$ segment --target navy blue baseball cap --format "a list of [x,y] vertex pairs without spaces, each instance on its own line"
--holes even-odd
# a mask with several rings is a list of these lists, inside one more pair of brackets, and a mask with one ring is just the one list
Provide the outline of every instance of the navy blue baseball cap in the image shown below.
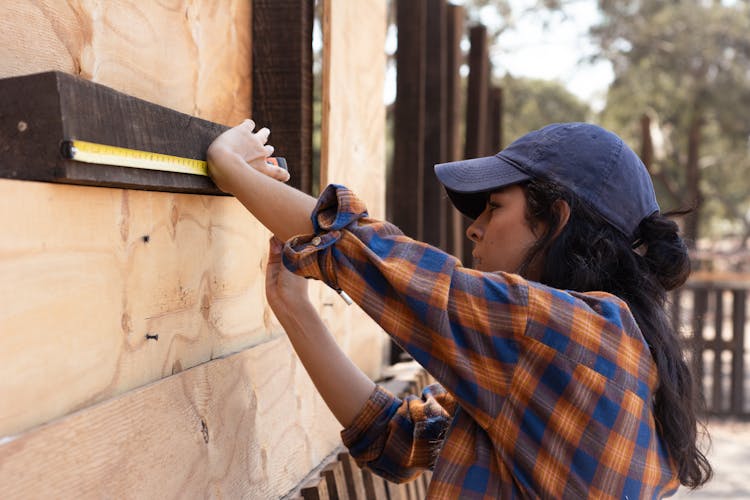
[[632,238],[641,221],[659,210],[652,182],[643,162],[617,135],[598,126],[586,123],[562,123],[550,125],[522,136],[502,151],[492,156],[435,165],[435,173],[445,188],[454,206],[466,216],[476,219],[485,208],[488,192],[535,178],[554,182],[566,188],[585,201],[612,225],[627,236]]

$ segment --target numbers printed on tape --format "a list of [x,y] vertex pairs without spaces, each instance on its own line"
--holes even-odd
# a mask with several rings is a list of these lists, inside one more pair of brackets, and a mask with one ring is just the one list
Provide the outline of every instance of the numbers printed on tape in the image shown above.
[[111,165],[143,169],[156,170],[207,176],[208,172],[206,161],[132,149],[77,140],[63,142],[62,150],[63,156],[69,159],[89,163]]

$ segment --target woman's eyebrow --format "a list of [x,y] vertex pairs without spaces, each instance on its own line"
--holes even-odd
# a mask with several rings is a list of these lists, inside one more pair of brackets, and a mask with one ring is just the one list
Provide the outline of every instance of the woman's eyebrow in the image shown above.
[[504,196],[507,194],[508,186],[506,186],[498,189],[489,193],[488,198],[489,199],[493,197],[494,196]]

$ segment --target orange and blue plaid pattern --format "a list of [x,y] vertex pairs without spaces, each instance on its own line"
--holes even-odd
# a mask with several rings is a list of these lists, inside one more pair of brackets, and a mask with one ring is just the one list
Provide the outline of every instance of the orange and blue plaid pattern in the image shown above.
[[488,498],[525,497],[566,498],[651,498],[672,495],[678,486],[675,467],[660,439],[652,412],[652,397],[658,381],[650,351],[624,301],[603,292],[577,293],[550,288],[513,274],[480,272],[462,267],[457,258],[403,235],[393,224],[369,219],[364,204],[345,187],[332,185],[322,193],[312,217],[315,234],[292,239],[284,248],[284,265],[298,274],[323,280],[335,289],[343,289],[441,384],[426,388],[421,397],[398,398],[377,387],[353,424],[341,434],[357,461],[390,480],[409,481],[426,467],[434,470],[427,498]]

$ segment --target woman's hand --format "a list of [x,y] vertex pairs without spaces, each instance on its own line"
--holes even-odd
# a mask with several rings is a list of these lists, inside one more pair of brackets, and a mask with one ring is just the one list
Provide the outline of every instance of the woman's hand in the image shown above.
[[266,144],[270,131],[264,127],[254,133],[255,123],[249,119],[244,121],[239,125],[224,132],[212,142],[207,151],[207,160],[210,176],[219,188],[233,195],[237,187],[235,180],[239,177],[238,173],[241,169],[249,166],[270,177],[285,182],[289,180],[289,173],[284,169],[267,163],[266,159],[274,152],[273,146]]
[[270,305],[287,334],[288,338],[316,387],[335,416],[344,427],[350,426],[375,389],[375,385],[345,354],[323,322],[307,296],[307,280],[288,271],[281,261],[282,243],[274,236],[269,244],[269,257],[266,276],[266,294]]
[[282,242],[274,236],[270,239],[269,250],[269,256],[266,274],[266,296],[269,304],[279,320],[283,320],[285,316],[293,315],[297,311],[306,306],[311,307],[308,296],[307,280],[288,271],[284,266],[281,258]]

